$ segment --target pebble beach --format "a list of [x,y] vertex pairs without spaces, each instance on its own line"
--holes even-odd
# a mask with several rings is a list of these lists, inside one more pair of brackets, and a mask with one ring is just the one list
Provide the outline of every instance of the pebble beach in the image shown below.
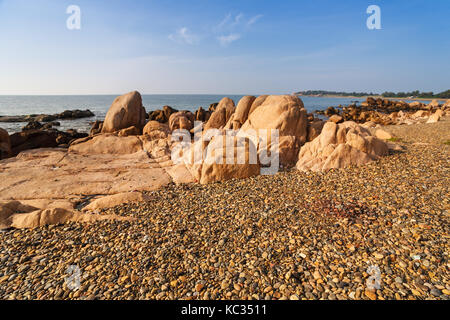
[[[403,147],[403,151],[390,151],[390,155],[363,166],[319,172],[284,171],[272,176],[261,176],[206,185],[192,184],[178,185],[172,184],[147,193],[151,201],[134,204],[127,204],[100,212],[135,218],[131,221],[103,221],[92,224],[69,223],[28,230],[7,230],[0,233],[0,299],[196,299],[266,299],[270,300],[337,299],[433,299],[446,300],[450,297],[449,228],[449,182],[450,120],[448,116],[437,123],[387,126],[382,128],[395,136],[395,142]],[[81,272],[80,285],[76,290],[67,286],[67,268],[75,265]],[[380,284],[376,289],[367,285],[375,270]]]

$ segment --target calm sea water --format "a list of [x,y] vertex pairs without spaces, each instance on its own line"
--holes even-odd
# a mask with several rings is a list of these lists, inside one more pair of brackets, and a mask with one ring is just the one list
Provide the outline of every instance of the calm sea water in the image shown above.
[[[52,114],[59,113],[67,110],[82,109],[80,110],[90,109],[96,116],[91,118],[64,121],[58,120],[61,124],[60,130],[75,129],[81,132],[88,132],[92,122],[98,119],[103,120],[109,107],[115,98],[115,95],[86,95],[82,96],[0,96],[0,116],[9,115]],[[210,104],[220,101],[225,96],[227,96],[234,100],[236,104],[242,97],[241,95],[143,95],[143,103],[147,112],[159,109],[166,105],[168,105],[176,109],[183,110],[195,111],[201,106],[207,109]],[[301,97],[308,112],[319,110],[323,110],[331,106],[347,105],[355,101],[361,102],[365,99],[343,98]],[[27,123],[0,123],[0,127],[5,129],[11,133],[19,131]]]

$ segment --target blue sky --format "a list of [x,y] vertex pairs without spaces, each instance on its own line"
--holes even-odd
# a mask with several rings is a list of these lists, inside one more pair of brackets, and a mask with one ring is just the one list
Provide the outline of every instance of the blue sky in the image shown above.
[[[317,0],[256,1],[250,0],[208,1],[204,0],[174,1],[69,0],[0,0],[0,94],[117,94],[137,89],[142,93],[202,93],[235,94],[289,93],[299,90],[318,89],[352,91],[403,91],[418,90],[439,92],[450,89],[450,0],[331,1]],[[366,26],[367,15],[366,10],[369,5],[378,5],[381,9],[381,30],[369,30]],[[78,5],[81,10],[81,30],[68,30],[65,23],[69,16],[65,11],[69,5]]]

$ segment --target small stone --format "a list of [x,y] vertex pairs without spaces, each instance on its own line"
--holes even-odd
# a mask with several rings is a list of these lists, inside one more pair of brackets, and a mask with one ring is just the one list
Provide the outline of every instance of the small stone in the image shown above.
[[317,280],[321,278],[321,273],[320,275],[319,271],[316,270],[313,274],[314,279]]
[[375,253],[374,256],[377,260],[382,260],[384,257],[384,255],[377,253]]
[[442,291],[436,288],[433,288],[430,292],[432,295],[438,297],[442,295]]
[[366,289],[365,291],[365,295],[371,300],[376,300],[377,298],[377,296],[373,290]]
[[199,292],[204,288],[204,285],[202,284],[197,284],[195,288],[196,291]]

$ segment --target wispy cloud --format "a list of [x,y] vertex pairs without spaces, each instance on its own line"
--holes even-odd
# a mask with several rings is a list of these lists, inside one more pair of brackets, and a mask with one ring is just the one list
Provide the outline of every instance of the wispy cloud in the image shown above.
[[219,23],[215,29],[218,30],[222,29],[223,28],[227,25],[228,25],[232,17],[232,15],[231,14],[227,14],[223,20]]
[[247,27],[254,25],[257,21],[263,17],[263,15],[259,14],[246,19],[245,13],[241,13],[234,15],[230,13],[225,16],[225,17],[214,29],[213,27],[214,32],[220,34],[217,39],[222,47],[227,47],[233,42],[239,40],[246,31]]
[[254,24],[255,23],[264,16],[260,14],[261,15],[257,15],[251,18],[247,23],[248,26],[249,24],[249,26]]
[[242,13],[240,13],[237,15],[236,16],[233,23],[232,22],[232,26],[235,26],[240,24],[244,16],[244,14]]
[[216,39],[218,39],[220,44],[222,47],[226,47],[233,42],[241,38],[241,35],[239,34],[230,34],[226,36],[220,36]]
[[[242,38],[244,34],[248,31],[248,27],[255,24],[255,23],[264,16],[260,14],[248,18],[244,13],[233,14],[229,13],[213,28],[210,34],[203,35],[203,38],[215,35],[221,47],[227,47],[232,43]],[[200,43],[200,37],[192,32],[186,27],[183,27],[178,29],[173,33],[168,36],[169,39],[177,43],[193,45]]]
[[170,40],[180,43],[185,43],[191,45],[198,43],[199,39],[200,38],[196,35],[191,33],[190,32],[187,27],[183,27],[179,29],[173,34],[170,34],[169,37]]

